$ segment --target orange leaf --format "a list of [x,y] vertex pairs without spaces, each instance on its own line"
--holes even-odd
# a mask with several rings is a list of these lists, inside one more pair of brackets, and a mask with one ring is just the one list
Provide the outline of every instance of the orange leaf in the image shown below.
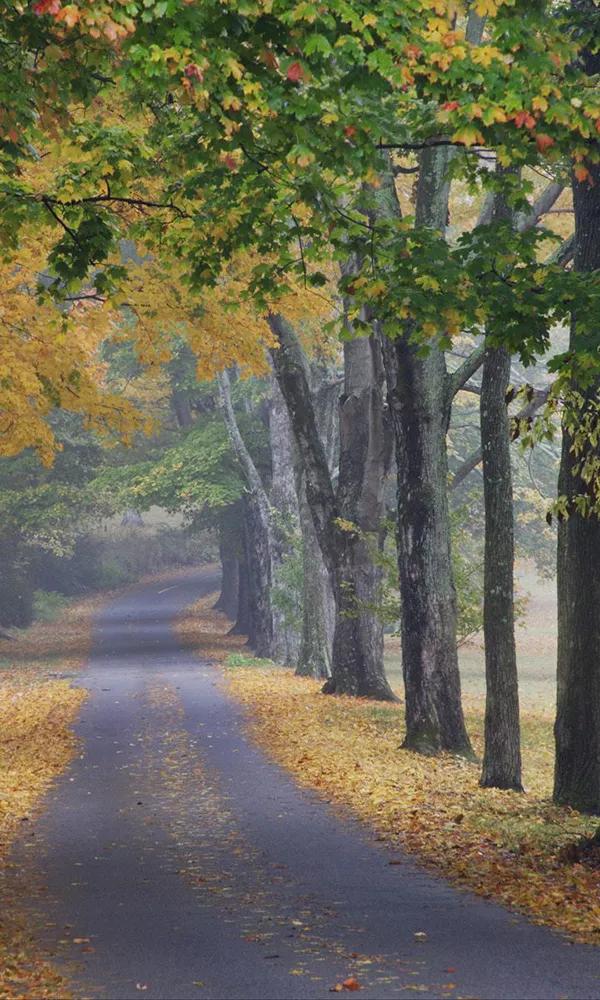
[[579,182],[583,182],[589,178],[590,176],[588,169],[583,165],[580,164],[574,168],[574,174],[576,178]]
[[288,67],[287,74],[287,79],[295,83],[302,81],[305,77],[305,72],[303,66],[298,62],[294,62]]
[[536,144],[539,151],[543,153],[548,149],[555,144],[555,140],[550,136],[541,132],[540,134],[536,135]]

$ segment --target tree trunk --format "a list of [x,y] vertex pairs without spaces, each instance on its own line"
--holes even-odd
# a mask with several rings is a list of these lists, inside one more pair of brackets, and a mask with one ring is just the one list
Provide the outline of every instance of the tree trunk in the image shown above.
[[[372,341],[348,341],[346,392],[340,406],[340,484],[337,497],[334,491],[323,445],[318,432],[308,379],[306,359],[291,327],[281,316],[272,314],[268,319],[281,346],[272,352],[274,370],[287,406],[306,482],[307,498],[320,547],[332,582],[336,606],[336,618],[331,678],[324,687],[325,691],[389,700],[395,698],[385,678],[381,649],[366,606],[374,598],[376,575],[363,534],[375,531],[378,490],[382,488],[383,468],[377,464],[377,454],[384,454],[378,438],[379,426],[374,420],[380,389],[371,383],[375,372]],[[359,353],[368,368],[362,374],[358,360]],[[351,530],[351,525],[357,525],[361,534]],[[361,344],[368,343],[368,357]],[[379,467],[379,479],[377,484],[375,469]]]
[[231,621],[235,621],[238,612],[239,580],[239,550],[237,544],[232,544],[230,532],[221,528],[219,544],[220,559],[222,570],[220,595],[215,605],[215,609],[223,612]]
[[383,417],[383,370],[379,338],[374,336],[358,337],[344,343],[344,392],[340,400],[340,465],[337,500],[341,520],[355,526],[357,531],[342,528],[335,579],[336,600],[338,612],[334,636],[332,674],[326,689],[332,692],[390,699],[394,697],[386,678],[383,663],[383,623],[377,609],[381,601],[382,571],[376,560],[384,512],[383,490],[390,457],[386,446]]
[[[383,344],[388,392],[396,443],[399,577],[402,614],[401,627],[402,655],[406,702],[406,730],[405,747],[422,753],[451,752],[471,756],[472,752],[463,717],[456,639],[456,599],[451,558],[450,525],[447,492],[448,468],[446,442],[451,402],[449,383],[443,351],[433,343],[424,358],[409,340],[410,330]],[[429,149],[422,153],[417,191],[416,224],[445,231],[447,219],[449,190],[447,149]]]
[[447,494],[447,464],[446,441],[449,405],[446,391],[444,358],[435,347],[426,358],[418,356],[416,349],[401,338],[386,349],[389,397],[396,440],[397,468],[397,532],[401,619],[402,660],[406,702],[406,730],[405,747],[423,753],[436,753],[442,750],[471,755],[471,748],[463,719],[456,639],[456,598],[451,561],[449,512]]
[[304,482],[300,483],[300,526],[302,538],[303,584],[303,622],[301,642],[296,670],[297,676],[308,676],[325,680],[331,676],[331,667],[335,611],[331,622],[330,605],[333,600],[329,575],[323,561],[310,510],[306,498]]
[[249,601],[252,625],[252,644],[258,656],[270,658],[273,650],[273,619],[271,603],[272,571],[271,530],[269,502],[260,477],[239,431],[231,399],[228,373],[224,372],[218,376],[221,406],[231,443],[246,479],[247,492],[244,498],[245,542],[249,584]]
[[481,781],[482,786],[522,791],[518,682],[514,627],[514,521],[509,419],[506,400],[511,368],[511,354],[504,348],[487,348],[484,360],[481,393],[481,426],[484,490],[485,522],[484,593],[484,621],[486,681],[485,748]]
[[245,635],[251,647],[254,642],[252,611],[250,604],[250,586],[243,509],[242,505],[240,514],[242,521],[242,543],[238,566],[238,581],[237,614],[235,623],[229,632],[233,635]]
[[247,493],[244,502],[245,543],[247,573],[247,593],[249,626],[248,641],[258,657],[271,658],[273,647],[273,622],[271,604],[271,559],[268,535],[265,531],[263,521],[253,497]]
[[[558,665],[557,714],[555,726],[556,754],[554,796],[556,802],[590,813],[600,813],[600,520],[596,513],[587,518],[578,513],[571,501],[569,517],[559,524],[558,547]],[[575,224],[575,245],[574,268],[582,273],[600,270],[600,164],[586,162],[591,178],[581,181],[573,180]],[[572,501],[577,495],[593,493],[598,503],[598,484],[585,484],[577,473],[577,466],[582,460],[598,458],[598,445],[588,441],[582,454],[573,455],[573,436],[564,427],[559,493]],[[600,380],[585,388],[583,417],[587,409],[597,407],[600,396]],[[590,76],[600,71],[600,56],[588,54],[585,59],[585,70]],[[597,18],[597,10],[591,0],[573,3],[578,11]],[[577,351],[577,320],[574,316],[571,331],[571,349]],[[600,142],[590,142],[591,151],[597,155]]]
[[269,419],[269,429],[272,469],[272,482],[270,496],[272,540],[271,548],[273,597],[272,601],[273,621],[273,646],[271,656],[276,662],[293,666],[297,666],[300,646],[300,634],[285,606],[295,599],[285,578],[286,563],[294,554],[294,546],[299,534],[299,507],[296,483],[296,457],[294,453],[294,442],[286,407],[276,379],[271,377],[271,403]]
[[[484,591],[484,627],[486,676],[485,748],[481,780],[482,786],[522,791],[518,679],[514,627],[514,518],[512,472],[510,446],[510,424],[506,399],[511,370],[511,355],[505,348],[487,346],[484,356],[480,404],[485,520]],[[492,221],[517,224],[511,209],[502,193],[497,193],[494,198]],[[515,173],[515,168],[499,167],[496,174]]]

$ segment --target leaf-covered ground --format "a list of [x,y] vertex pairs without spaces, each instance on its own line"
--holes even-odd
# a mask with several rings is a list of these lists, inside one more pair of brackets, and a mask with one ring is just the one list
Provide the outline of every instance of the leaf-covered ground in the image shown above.
[[[403,706],[321,695],[318,682],[295,677],[291,671],[240,656],[238,636],[225,672],[228,691],[248,708],[248,724],[253,736],[275,760],[292,772],[302,784],[318,789],[328,800],[350,809],[376,829],[378,837],[406,849],[455,882],[526,913],[538,921],[568,932],[581,939],[600,943],[600,870],[561,859],[562,848],[595,831],[598,821],[550,803],[553,764],[552,721],[547,713],[523,715],[523,755],[527,795],[480,789],[478,766],[452,757],[426,758],[401,749],[404,732]],[[211,600],[206,598],[181,620],[180,633],[201,654],[227,663],[226,619],[210,611]],[[473,697],[467,705],[467,720],[476,751],[482,753],[483,704]]]
[[10,850],[17,835],[26,833],[27,825],[52,781],[63,771],[76,751],[77,745],[71,726],[85,696],[84,692],[71,686],[68,676],[79,668],[89,652],[92,616],[100,600],[88,599],[71,606],[56,622],[38,622],[12,640],[3,640],[0,649],[0,998],[67,996],[64,980],[39,953],[33,942],[31,917],[21,911],[20,900],[44,891],[42,886],[19,884],[16,897],[11,873]]

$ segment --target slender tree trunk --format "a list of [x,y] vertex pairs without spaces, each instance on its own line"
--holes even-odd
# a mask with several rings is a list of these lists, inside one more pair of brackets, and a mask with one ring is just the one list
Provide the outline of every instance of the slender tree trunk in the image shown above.
[[[311,676],[325,680],[331,676],[333,641],[335,626],[335,602],[330,576],[324,561],[307,498],[305,477],[302,471],[298,477],[298,490],[303,572],[303,608],[302,639],[296,673],[300,676]],[[330,475],[339,464],[339,386],[331,371],[318,368],[313,370],[311,387],[319,436],[322,442]]]
[[183,429],[188,429],[193,425],[194,421],[190,400],[187,394],[180,390],[174,389],[172,395],[172,402],[173,410],[175,414],[178,426]]
[[271,555],[268,532],[265,531],[263,518],[255,499],[251,494],[247,494],[244,499],[245,540],[246,558],[248,574],[248,599],[250,628],[247,639],[258,657],[271,658],[273,650],[273,622],[271,602]]
[[243,507],[243,502],[240,506],[240,515],[242,527],[242,539],[238,567],[238,583],[237,614],[235,623],[229,632],[233,635],[245,635],[251,647],[254,641],[252,611],[250,604],[250,584],[245,533]]
[[[406,747],[424,753],[435,753],[443,750],[471,756],[472,752],[462,710],[456,638],[456,599],[451,558],[450,524],[447,491],[448,468],[446,442],[452,396],[443,351],[434,343],[424,358],[409,340],[409,331],[384,344],[388,395],[396,441],[399,581],[402,612],[401,633],[406,705]],[[447,149],[431,149],[422,152],[417,193],[416,224],[445,231],[449,192]]]
[[[289,324],[280,315],[270,315],[269,322],[281,345],[272,354],[274,369],[287,406],[306,480],[307,497],[316,533],[332,583],[336,606],[336,617],[331,680],[326,683],[325,691],[389,700],[394,697],[385,678],[381,648],[366,609],[375,596],[375,574],[363,534],[375,530],[378,489],[382,488],[383,468],[379,466],[379,484],[375,484],[376,454],[384,454],[377,439],[378,425],[373,423],[380,388],[361,380],[359,363],[348,362],[359,354],[350,353],[356,341],[348,341],[347,385],[340,409],[340,434],[341,444],[339,500],[334,491],[323,445],[318,432],[308,379],[306,359]],[[372,379],[375,371],[372,342],[368,341],[369,358],[362,356],[369,366],[361,378]],[[357,525],[361,533],[351,530],[351,525]]]
[[511,368],[511,354],[504,348],[489,347],[484,358],[481,394],[481,425],[484,489],[485,523],[484,590],[484,621],[486,681],[485,748],[481,781],[482,786],[522,791],[518,681],[514,627],[514,521],[509,419],[506,400]]
[[269,423],[272,469],[272,482],[270,496],[272,539],[271,549],[273,598],[272,602],[273,618],[273,641],[272,658],[277,662],[293,666],[297,666],[300,647],[300,634],[277,601],[278,596],[288,598],[285,576],[286,562],[292,554],[294,541],[299,532],[299,506],[296,483],[296,460],[293,437],[285,403],[276,380],[273,376],[271,382],[271,403]]
[[[486,678],[485,746],[481,782],[482,786],[522,791],[518,679],[514,627],[514,518],[509,416],[506,400],[511,370],[511,355],[505,348],[488,346],[484,355],[480,405],[485,520],[484,595],[484,623]],[[498,192],[494,199],[492,221],[517,224],[504,195]],[[498,166],[497,173],[514,173],[514,168],[504,169]]]
[[271,603],[272,571],[272,545],[269,501],[257,470],[239,431],[232,404],[228,374],[224,372],[218,376],[223,415],[231,442],[246,479],[247,491],[244,501],[245,521],[245,546],[250,588],[249,592],[252,626],[252,644],[258,656],[271,657],[273,650],[273,617]]
[[[576,469],[582,459],[598,459],[599,445],[588,440],[581,454],[573,454],[573,435],[564,427],[559,492],[568,498],[570,511],[568,518],[559,524],[558,547],[558,667],[557,712],[555,727],[556,753],[554,796],[556,802],[590,813],[600,813],[600,520],[596,513],[586,518],[576,511],[573,501],[576,496],[592,493],[597,505],[599,497],[598,484],[583,482]],[[575,224],[575,245],[574,268],[581,272],[599,271],[600,267],[600,164],[588,162],[589,180],[573,181]],[[597,406],[600,398],[600,380],[585,389],[582,417]],[[600,56],[587,53],[584,66],[590,76],[600,72]],[[596,6],[589,0],[573,3],[578,12],[597,19]],[[570,345],[575,352],[578,348],[577,319],[573,318]],[[597,155],[600,143],[590,142],[591,152]]]

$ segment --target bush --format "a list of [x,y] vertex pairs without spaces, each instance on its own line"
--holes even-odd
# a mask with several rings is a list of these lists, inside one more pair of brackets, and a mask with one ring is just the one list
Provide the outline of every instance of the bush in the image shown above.
[[53,591],[35,590],[33,596],[33,616],[34,620],[46,622],[54,621],[68,604],[68,599],[62,594]]
[[246,668],[269,667],[274,667],[273,661],[269,659],[263,659],[246,655],[242,653],[234,653],[229,655],[225,661],[225,667],[230,668]]

